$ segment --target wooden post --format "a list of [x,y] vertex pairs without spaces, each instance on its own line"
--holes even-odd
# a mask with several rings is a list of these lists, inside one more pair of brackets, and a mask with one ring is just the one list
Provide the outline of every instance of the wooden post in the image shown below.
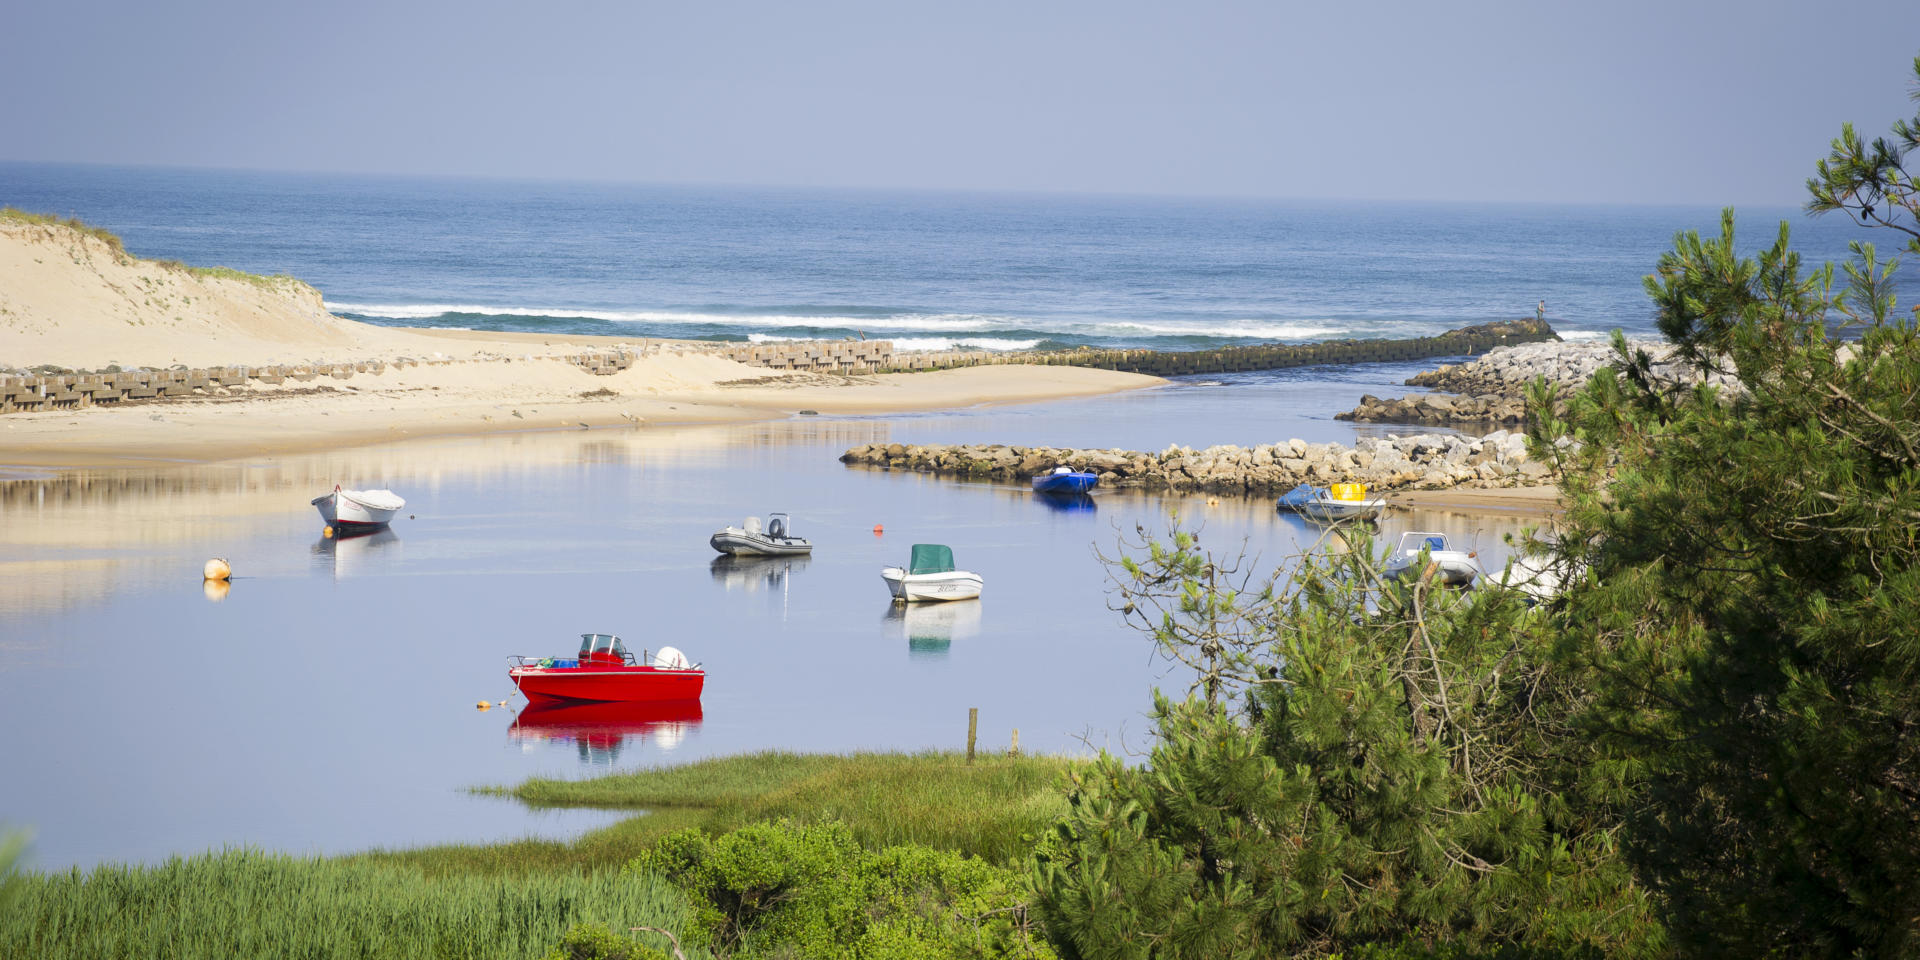
[[978,707],[969,708],[969,718],[966,751],[967,760],[970,764],[974,760],[978,715]]
[[1019,756],[1019,733],[1018,728],[1013,728],[1012,733],[1011,747],[1009,752],[1011,756]]

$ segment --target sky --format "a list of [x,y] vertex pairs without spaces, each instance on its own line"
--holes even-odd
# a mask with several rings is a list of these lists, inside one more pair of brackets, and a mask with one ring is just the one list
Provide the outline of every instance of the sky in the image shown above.
[[1917,109],[1908,98],[1920,36],[1912,0],[1859,0],[1842,8],[1816,0],[1524,0],[1214,3],[1057,0],[835,3],[609,0],[342,2],[74,0],[0,4],[0,160],[639,182],[1478,202],[1793,204],[1844,120],[1875,136]]

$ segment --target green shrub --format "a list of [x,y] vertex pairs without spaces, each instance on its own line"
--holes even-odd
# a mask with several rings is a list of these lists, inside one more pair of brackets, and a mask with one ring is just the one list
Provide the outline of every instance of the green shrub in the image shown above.
[[588,924],[571,929],[557,945],[542,956],[540,960],[667,960],[669,955],[633,939],[619,936],[601,924]]
[[668,836],[629,868],[670,878],[695,900],[695,918],[688,931],[722,953],[744,957],[847,958],[901,958],[1052,957],[1051,951],[1030,935],[1025,922],[1025,886],[1019,874],[974,858],[911,844],[867,851],[842,824],[802,825],[785,820],[754,825],[713,837],[692,829]]

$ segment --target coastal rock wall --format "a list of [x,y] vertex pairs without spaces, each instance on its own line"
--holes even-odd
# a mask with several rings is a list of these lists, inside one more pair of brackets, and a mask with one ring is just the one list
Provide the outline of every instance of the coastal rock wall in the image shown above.
[[[1418,423],[1441,425],[1519,425],[1525,421],[1525,390],[1538,377],[1569,391],[1581,386],[1599,369],[1617,361],[1610,342],[1584,341],[1528,344],[1498,348],[1468,362],[1444,365],[1409,378],[1406,385],[1426,387],[1454,394],[1417,394],[1389,400],[1365,394],[1356,409],[1336,415],[1336,419],[1369,422]],[[1676,379],[1685,379],[1688,371],[1671,361],[1672,348],[1662,341],[1628,341],[1654,358],[1654,373]]]
[[[1527,344],[1497,349],[1468,362],[1444,365],[1407,379],[1407,384],[1474,396],[1492,395],[1516,398],[1523,397],[1526,386],[1539,376],[1569,389],[1584,384],[1599,367],[1612,365],[1616,358],[1610,343],[1599,341],[1579,341]],[[1679,370],[1664,362],[1671,352],[1670,346],[1660,341],[1629,341],[1630,346],[1645,350],[1656,359],[1656,370],[1676,376]]]
[[1175,445],[1157,453],[1114,449],[1084,449],[993,445],[939,445],[869,444],[850,448],[839,458],[846,464],[1017,483],[1061,465],[1096,472],[1103,486],[1271,496],[1303,483],[1361,482],[1376,490],[1527,486],[1551,482],[1551,469],[1529,457],[1523,436],[1500,430],[1483,438],[1427,434],[1415,436],[1361,439],[1352,449],[1338,443],[1310,444],[1298,439],[1252,447],[1229,445],[1196,449]]
[[1336,420],[1444,425],[1473,424],[1518,425],[1524,422],[1526,411],[1524,399],[1494,394],[1479,396],[1450,396],[1442,394],[1411,395],[1396,399],[1383,399],[1369,394],[1362,396],[1359,406],[1351,411],[1335,414]]
[[716,344],[699,348],[744,364],[783,370],[853,375],[875,373],[919,372],[998,364],[1070,365],[1162,376],[1232,373],[1314,365],[1417,360],[1428,357],[1480,354],[1510,344],[1555,339],[1551,326],[1535,319],[1480,324],[1421,338],[1323,341],[1309,344],[1276,344],[1184,351],[1082,349],[1038,352],[978,351],[896,352],[891,341],[805,341],[751,344]]

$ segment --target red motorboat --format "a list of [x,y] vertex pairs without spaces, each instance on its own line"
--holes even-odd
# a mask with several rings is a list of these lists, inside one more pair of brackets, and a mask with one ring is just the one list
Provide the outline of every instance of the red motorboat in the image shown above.
[[664,647],[649,657],[645,650],[637,661],[616,635],[584,633],[576,658],[546,658],[517,656],[509,670],[509,677],[531,702],[554,700],[617,702],[654,701],[698,701],[704,684],[704,670],[673,647]]

